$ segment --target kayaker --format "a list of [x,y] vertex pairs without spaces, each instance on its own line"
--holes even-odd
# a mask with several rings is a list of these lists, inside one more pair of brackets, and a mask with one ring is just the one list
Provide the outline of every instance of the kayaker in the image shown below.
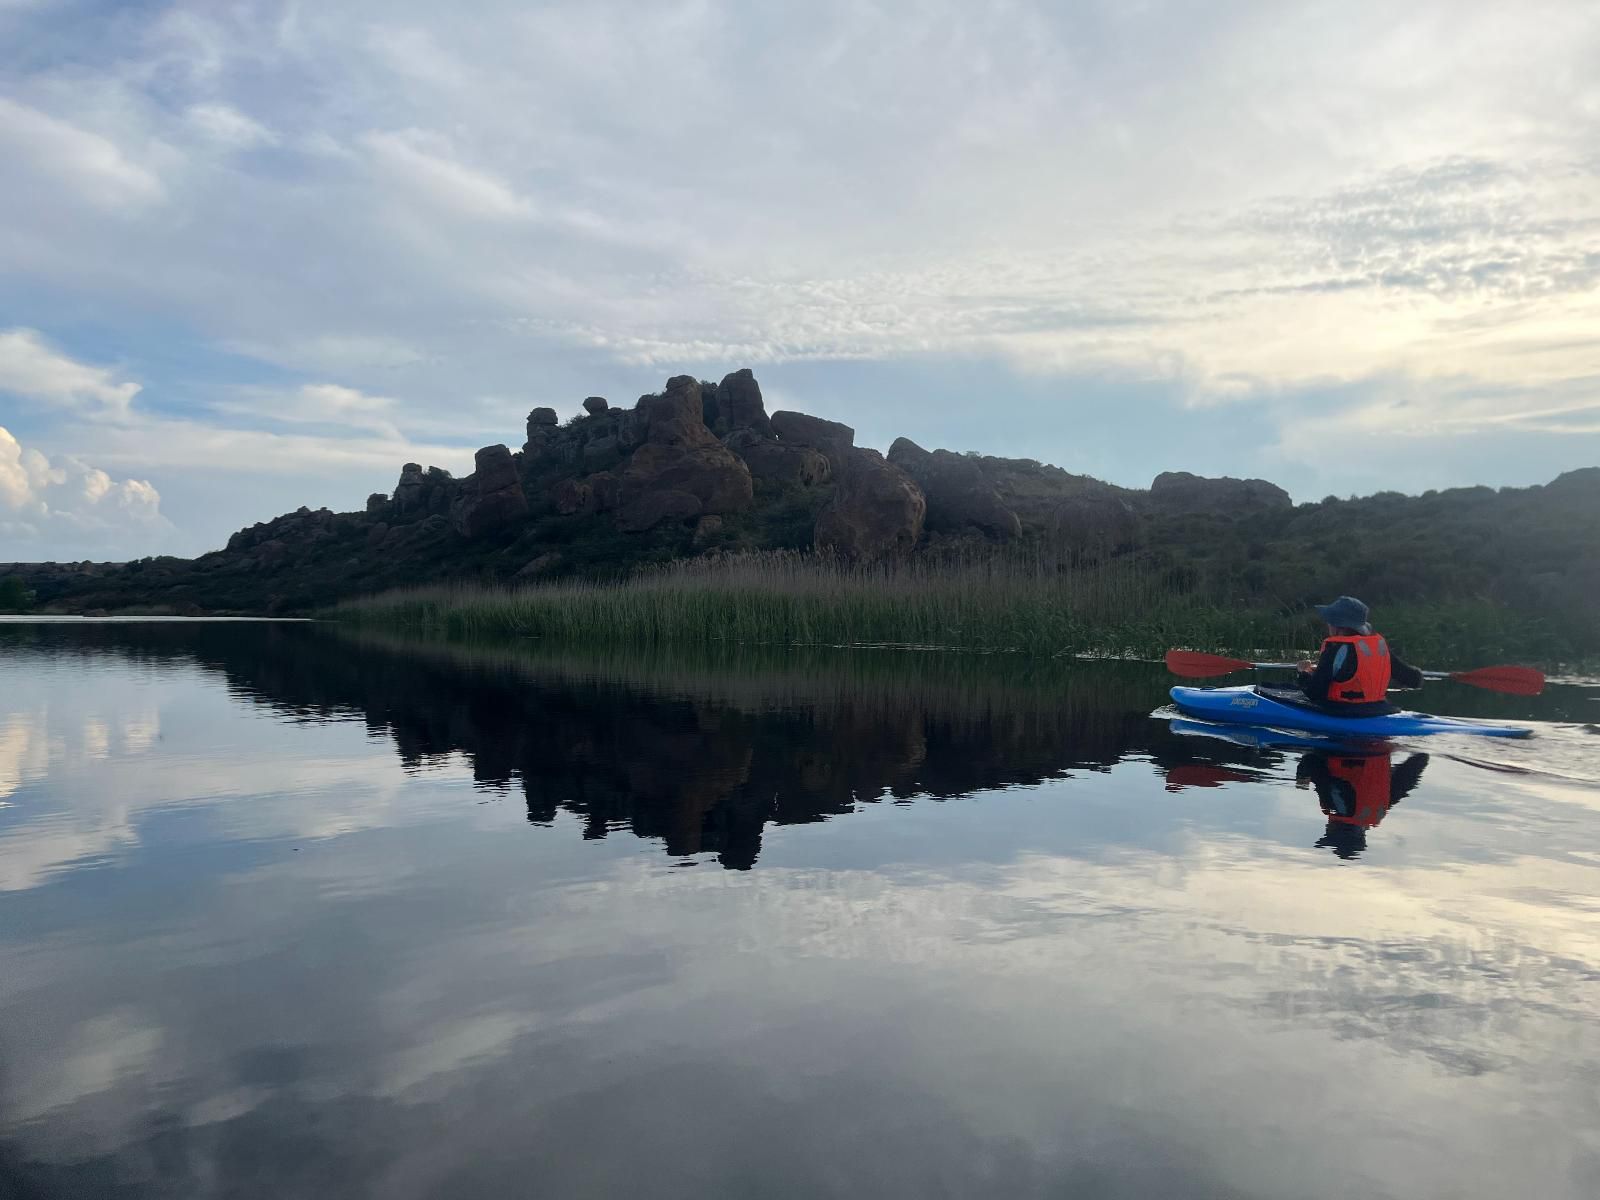
[[1330,711],[1352,716],[1373,715],[1392,711],[1385,697],[1390,687],[1415,688],[1423,685],[1422,673],[1393,654],[1384,638],[1372,630],[1368,606],[1354,597],[1342,596],[1329,604],[1317,606],[1317,611],[1327,624],[1329,630],[1318,659],[1299,663],[1298,686],[1308,699]]

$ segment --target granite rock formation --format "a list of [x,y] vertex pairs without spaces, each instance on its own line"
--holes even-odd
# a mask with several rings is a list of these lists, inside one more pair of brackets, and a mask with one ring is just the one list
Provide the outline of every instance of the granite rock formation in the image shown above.
[[921,539],[928,503],[915,481],[876,451],[867,449],[852,449],[837,482],[833,498],[820,515],[815,530],[815,545],[853,563],[900,559],[909,556]]
[[1002,540],[1009,540],[1022,536],[1021,519],[1006,505],[977,458],[955,454],[946,450],[925,451],[907,438],[899,438],[891,445],[888,460],[914,479],[926,497],[929,530],[960,530],[971,526]]

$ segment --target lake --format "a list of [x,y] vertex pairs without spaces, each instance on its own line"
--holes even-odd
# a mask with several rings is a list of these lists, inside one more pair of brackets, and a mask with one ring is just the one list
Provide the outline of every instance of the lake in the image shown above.
[[1422,697],[1439,711],[1534,722],[1530,741],[1418,740],[1359,757],[1183,734],[1161,712],[1170,678],[1151,665],[835,650],[712,654],[417,644],[300,624],[0,623],[0,1197],[1173,1197],[1585,1197],[1600,1190],[1600,689],[1569,685],[1528,701],[1440,686]]

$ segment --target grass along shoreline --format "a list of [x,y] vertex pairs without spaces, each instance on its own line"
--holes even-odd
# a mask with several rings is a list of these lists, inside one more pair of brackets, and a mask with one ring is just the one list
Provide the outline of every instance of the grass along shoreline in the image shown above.
[[[339,605],[325,615],[353,626],[465,637],[530,637],[571,644],[834,646],[898,646],[1050,657],[1079,654],[1155,658],[1172,646],[1278,657],[1308,651],[1321,637],[1309,612],[1265,601],[1232,601],[1180,590],[1153,571],[1125,564],[1071,568],[1045,563],[1006,561],[854,567],[805,552],[684,560],[619,583],[564,582],[511,588],[476,585],[433,586],[395,591]],[[1541,621],[1474,599],[1445,605],[1384,605],[1378,611],[1382,629],[1409,660],[1455,666],[1520,660],[1550,666],[1583,658],[1587,651]]]

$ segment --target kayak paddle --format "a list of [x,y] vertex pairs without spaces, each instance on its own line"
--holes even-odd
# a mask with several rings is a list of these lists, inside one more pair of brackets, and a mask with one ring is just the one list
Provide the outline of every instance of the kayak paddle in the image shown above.
[[[1460,672],[1422,672],[1424,679],[1433,680],[1445,679],[1493,691],[1528,696],[1539,695],[1545,684],[1545,676],[1535,669],[1518,666],[1495,666]],[[1191,678],[1203,678],[1223,675],[1247,669],[1295,669],[1298,664],[1255,662],[1199,652],[1173,649],[1168,651],[1165,662],[1169,670],[1178,675]]]

